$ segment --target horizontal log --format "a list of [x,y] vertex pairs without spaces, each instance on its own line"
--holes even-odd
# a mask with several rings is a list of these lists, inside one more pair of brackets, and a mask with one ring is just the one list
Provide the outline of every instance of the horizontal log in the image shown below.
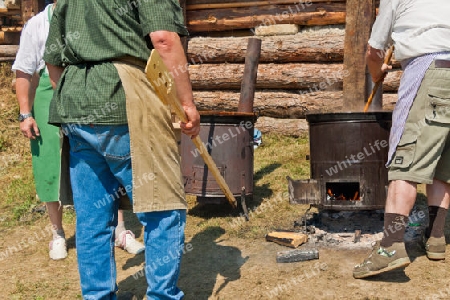
[[229,3],[251,3],[255,6],[255,3],[261,2],[261,1],[274,3],[276,1],[285,1],[288,3],[303,3],[308,6],[308,3],[325,2],[345,2],[345,0],[245,0],[247,1],[241,0],[225,0],[227,1],[221,0],[187,0],[185,1],[187,5],[208,4],[223,4],[224,2]]
[[6,32],[0,31],[0,45],[18,45],[20,40],[20,32]]
[[262,134],[262,142],[264,145],[264,134],[271,133],[275,133],[287,136],[302,137],[308,135],[309,129],[306,119],[279,119],[267,117],[259,117],[254,125],[256,129],[260,130]]
[[328,1],[320,0],[310,0],[306,1],[292,0],[271,0],[263,1],[259,0],[255,1],[247,1],[243,2],[240,0],[232,1],[228,1],[224,4],[222,0],[214,1],[209,0],[205,1],[195,1],[196,4],[190,3],[186,6],[186,10],[198,10],[207,9],[230,8],[255,7],[256,6],[273,5],[292,4],[308,6],[312,3],[323,2],[345,2],[345,0],[326,0]]
[[0,14],[3,16],[10,16],[19,14],[19,15],[21,14],[21,10],[19,9],[14,9],[0,8]]
[[0,57],[14,57],[16,54],[18,50],[18,45],[0,45]]
[[[311,113],[319,113],[343,111],[349,111],[343,107],[343,93],[342,91],[301,94],[293,92],[279,91],[270,91],[265,90],[261,91],[256,91],[255,95],[253,111],[260,116],[289,119],[296,118],[305,118],[306,114]],[[238,108],[240,93],[237,91],[194,91],[194,98],[198,109],[202,111],[221,111],[236,112]],[[392,110],[397,100],[397,95],[385,93],[383,96],[383,110]],[[361,106],[360,111],[363,110],[366,99],[361,99]]]
[[1,31],[8,32],[21,32],[23,28],[22,26],[2,26],[1,29]]
[[0,62],[13,62],[15,59],[15,57],[0,57]]
[[[259,64],[258,71],[256,89],[291,89],[308,91],[341,90],[343,85],[343,77],[345,76],[342,64],[305,64],[299,63],[295,64]],[[194,90],[232,89],[236,90],[240,89],[244,68],[244,64],[198,64],[189,66],[189,72]],[[397,92],[402,71],[396,70],[388,74],[383,85],[383,90],[387,92]]]
[[219,19],[212,17],[206,20],[192,20],[188,19],[187,26],[188,30],[192,33],[201,32],[226,31],[231,31],[243,29],[250,29],[259,26],[263,26],[268,23],[272,25],[277,24],[295,24],[305,26],[315,26],[332,25],[345,24],[345,12],[312,12],[310,13],[304,13],[292,15],[280,21],[273,21],[273,15],[267,14],[269,15],[252,16],[230,19],[227,18]]
[[[259,37],[262,41],[260,63],[270,62],[274,63],[305,62],[343,62],[343,56],[344,30],[337,29],[331,29],[304,31],[294,35],[287,35]],[[195,37],[188,40],[188,60],[193,63],[244,63],[246,54],[247,42],[250,37],[237,37],[215,38]]]
[[187,11],[186,17],[188,30],[193,32],[221,31],[254,28],[258,26],[264,26],[278,24],[290,24],[307,25],[311,26],[316,25],[328,25],[345,24],[345,3],[335,2],[337,3],[314,3],[304,7],[300,4],[286,5],[271,5],[256,7],[233,9],[218,9],[191,11]]

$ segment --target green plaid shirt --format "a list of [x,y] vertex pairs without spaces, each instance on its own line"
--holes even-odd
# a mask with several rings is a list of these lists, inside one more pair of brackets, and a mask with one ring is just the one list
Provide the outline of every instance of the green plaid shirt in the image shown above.
[[112,125],[127,123],[125,103],[125,94],[118,73],[111,61],[121,57],[128,56],[134,57],[146,62],[148,58],[152,47],[148,34],[155,31],[163,30],[176,32],[183,36],[188,34],[183,18],[182,10],[177,0],[117,0],[113,1],[103,0],[59,0],[52,18],[44,55],[44,59],[47,63],[65,68],[51,101],[49,122],[54,124],[67,123]]

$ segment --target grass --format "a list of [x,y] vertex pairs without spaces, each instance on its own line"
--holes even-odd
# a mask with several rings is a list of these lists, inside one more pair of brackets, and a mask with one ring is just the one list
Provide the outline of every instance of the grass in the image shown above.
[[[253,199],[249,199],[247,205],[251,213],[252,222],[245,222],[241,223],[240,210],[230,208],[229,204],[211,205],[199,205],[194,197],[188,197],[190,209],[189,215],[196,231],[213,226],[219,226],[226,229],[230,234],[245,237],[259,237],[271,228],[272,221],[277,218],[291,222],[290,218],[283,217],[283,212],[289,214],[304,208],[289,206],[287,192],[287,175],[295,179],[309,178],[309,162],[305,159],[309,152],[307,137],[296,138],[266,133],[263,137],[263,145],[255,150],[254,163],[254,190]],[[18,107],[15,96],[11,88],[13,76],[10,63],[2,63],[0,67],[0,104],[1,109],[0,128],[0,192],[2,196],[0,200],[0,227],[13,227],[19,224],[31,225],[44,216],[31,212],[34,207],[41,204],[36,199],[31,164],[31,158],[28,141],[21,136],[16,118],[18,113]],[[69,224],[75,224],[75,215],[73,211],[64,210],[64,223]],[[232,223],[239,219],[239,224]]]
[[309,162],[307,158],[309,151],[309,145],[307,137],[298,138],[273,134],[264,134],[263,139],[263,144],[254,151],[254,190],[252,199],[247,199],[246,203],[249,211],[250,221],[246,222],[240,208],[233,210],[228,203],[222,205],[212,204],[198,204],[194,197],[189,198],[191,223],[194,224],[194,233],[212,226],[219,226],[225,229],[228,235],[243,238],[260,238],[265,236],[267,232],[282,227],[291,229],[294,221],[302,216],[307,207],[306,205],[289,205],[288,186],[286,176],[296,179],[309,178]]

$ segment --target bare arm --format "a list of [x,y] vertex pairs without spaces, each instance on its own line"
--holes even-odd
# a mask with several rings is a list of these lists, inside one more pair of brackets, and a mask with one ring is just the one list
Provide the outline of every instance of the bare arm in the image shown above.
[[188,123],[181,123],[181,128],[184,133],[192,137],[194,137],[198,135],[200,128],[200,117],[193,100],[192,88],[187,67],[188,65],[187,61],[181,41],[177,33],[168,31],[158,31],[150,33],[149,35],[153,45],[158,52],[169,71],[171,71],[173,75],[176,87],[178,97],[185,112],[188,119]]
[[392,66],[390,66],[386,64],[384,64],[384,61],[385,51],[371,47],[372,46],[368,45],[366,56],[367,65],[370,73],[374,82],[377,82],[383,79],[388,69],[392,69]]
[[53,89],[55,89],[58,82],[64,70],[64,68],[52,65],[47,63],[46,65],[49,73],[50,82],[51,82]]
[[[33,76],[16,69],[16,95],[19,105],[19,110],[21,114],[27,114],[31,112],[33,107],[35,92],[39,82],[39,76],[35,73]],[[36,122],[33,117],[29,117],[20,123],[20,129],[26,138],[34,139],[40,135],[38,127]]]

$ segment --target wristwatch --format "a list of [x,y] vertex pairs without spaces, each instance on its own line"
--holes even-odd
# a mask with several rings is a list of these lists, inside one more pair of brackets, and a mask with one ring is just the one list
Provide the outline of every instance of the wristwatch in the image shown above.
[[30,117],[32,117],[32,113],[22,114],[20,113],[18,117],[18,121],[21,122],[22,122],[26,119]]

